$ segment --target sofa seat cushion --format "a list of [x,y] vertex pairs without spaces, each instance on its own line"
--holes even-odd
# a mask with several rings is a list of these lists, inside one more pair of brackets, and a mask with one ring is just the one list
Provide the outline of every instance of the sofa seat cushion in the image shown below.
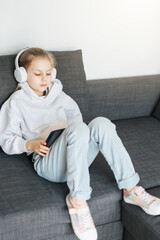
[[160,179],[159,175],[160,171],[160,158],[159,160],[160,152],[160,121],[152,116],[148,116],[150,117],[145,117],[129,119],[113,121],[116,125],[117,129],[117,132],[120,137],[130,156],[136,171],[140,177],[140,184],[145,188],[149,188],[154,187],[160,185]]
[[[160,216],[152,216],[145,213],[140,207],[128,204],[124,202],[122,204],[122,221],[124,225],[128,232],[132,235],[134,239],[139,240],[159,240],[160,238]],[[160,187],[156,187],[147,190],[150,194],[154,195],[160,198]]]
[[[55,237],[73,234],[65,201],[65,198],[69,190],[66,183],[54,183],[46,180],[37,175],[33,167],[31,160],[31,156],[28,157],[25,153],[17,155],[6,155],[0,147],[0,187],[1,191],[0,198],[0,233],[1,239],[13,240],[22,239],[31,239],[35,240],[46,239],[51,239]],[[100,226],[102,224],[108,224],[115,221],[119,221],[121,218],[121,192],[117,187],[114,177],[108,165],[100,153],[90,167],[91,183],[93,190],[91,198],[88,202],[96,226]]]

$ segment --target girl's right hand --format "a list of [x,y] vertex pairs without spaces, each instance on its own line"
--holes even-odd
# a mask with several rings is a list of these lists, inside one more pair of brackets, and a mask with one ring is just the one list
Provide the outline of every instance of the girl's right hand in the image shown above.
[[45,140],[41,140],[43,139],[39,140],[31,140],[26,142],[26,147],[27,151],[31,151],[35,152],[44,157],[48,152],[49,150],[49,148],[45,146],[46,144]]

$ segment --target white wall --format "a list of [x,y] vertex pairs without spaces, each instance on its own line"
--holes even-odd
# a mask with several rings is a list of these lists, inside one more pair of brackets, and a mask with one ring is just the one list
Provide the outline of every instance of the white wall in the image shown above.
[[82,49],[83,53],[83,58],[87,79],[112,78],[117,77],[156,74],[160,73],[160,0],[13,0],[0,0],[0,55],[12,54],[27,46],[36,46],[44,48],[47,50],[69,50]]

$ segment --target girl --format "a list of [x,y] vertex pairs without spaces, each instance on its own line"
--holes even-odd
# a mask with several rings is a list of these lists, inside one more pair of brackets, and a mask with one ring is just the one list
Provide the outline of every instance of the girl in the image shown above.
[[[16,79],[19,83],[16,90],[1,107],[0,116],[0,144],[5,153],[10,154],[20,154],[24,152],[28,155],[33,154],[32,159],[34,163],[34,168],[38,175],[53,182],[67,182],[70,191],[66,198],[66,202],[70,217],[73,229],[78,238],[82,240],[97,240],[97,232],[86,200],[90,200],[92,189],[90,185],[89,167],[94,160],[100,150],[112,169],[119,188],[123,190],[123,198],[125,202],[139,206],[147,213],[152,215],[156,215],[160,214],[160,199],[149,194],[140,186],[136,186],[139,181],[139,176],[135,171],[131,161],[130,157],[116,131],[116,126],[109,119],[102,117],[94,118],[87,126],[83,121],[82,115],[78,106],[74,100],[62,91],[63,86],[59,80],[55,78],[56,72],[55,68],[56,64],[55,58],[51,53],[39,48],[28,48],[22,50],[17,56],[15,62],[16,67],[15,74]],[[65,129],[53,144],[48,148],[45,141],[49,133],[55,126],[66,126]]]

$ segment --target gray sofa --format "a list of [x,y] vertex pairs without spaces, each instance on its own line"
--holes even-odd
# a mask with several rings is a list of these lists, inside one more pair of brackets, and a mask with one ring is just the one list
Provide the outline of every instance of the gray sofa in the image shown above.
[[[160,121],[156,116],[156,108],[160,95],[160,75],[122,78],[98,80],[86,80],[81,50],[73,51],[57,51],[53,52],[57,61],[57,78],[60,79],[64,87],[63,90],[73,98],[78,104],[82,112],[84,120],[86,123],[98,116],[103,116],[109,118],[116,126],[117,132],[130,155],[136,170],[139,174],[141,179],[140,184],[151,193],[160,196]],[[77,238],[73,233],[68,213],[65,202],[65,198],[69,190],[66,183],[56,183],[50,182],[38,176],[33,167],[31,156],[27,157],[26,153],[15,155],[8,155],[0,148],[0,240],[76,240]],[[88,203],[96,226],[98,231],[99,240],[156,240],[160,239],[160,216],[153,217],[146,214],[138,207],[124,203],[122,199],[122,191],[119,190],[113,174],[109,166],[100,152],[90,167],[91,185],[93,189],[92,196]],[[5,56],[0,56],[0,106],[11,94],[17,85],[13,75],[15,55],[7,55]]]

